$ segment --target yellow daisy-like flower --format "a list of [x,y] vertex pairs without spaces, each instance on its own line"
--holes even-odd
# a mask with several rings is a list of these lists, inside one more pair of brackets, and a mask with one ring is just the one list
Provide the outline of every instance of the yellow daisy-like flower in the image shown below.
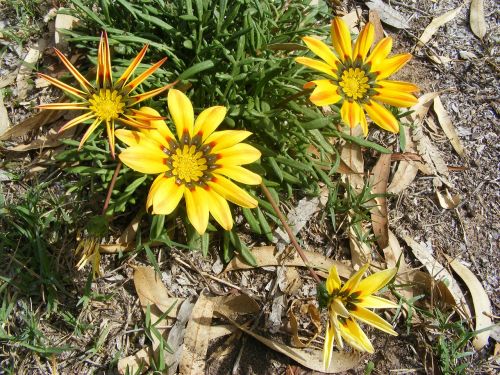
[[88,120],[93,120],[81,139],[79,149],[101,123],[105,122],[112,157],[114,158],[115,140],[115,123],[117,122],[137,128],[145,128],[144,120],[152,117],[144,114],[139,114],[131,107],[168,89],[173,83],[142,94],[130,95],[134,90],[163,64],[167,58],[161,60],[129,82],[130,78],[142,60],[149,46],[145,45],[129,66],[117,81],[113,82],[111,66],[111,60],[107,32],[102,32],[98,52],[97,72],[95,86],[90,83],[71,63],[58,49],[54,49],[56,54],[80,84],[81,90],[39,72],[38,75],[66,92],[78,97],[82,102],[70,103],[55,103],[38,105],[38,108],[56,110],[82,110],[86,112],[68,122],[58,131],[61,132]]
[[[124,150],[119,156],[121,161],[134,170],[148,174],[159,174],[151,186],[146,204],[148,211],[151,206],[153,214],[170,214],[178,205],[182,197],[186,200],[187,217],[198,233],[203,234],[208,226],[209,212],[224,229],[230,230],[234,224],[227,200],[243,207],[252,208],[257,207],[257,201],[241,188],[227,178],[244,184],[259,185],[262,177],[240,166],[256,161],[262,155],[256,148],[241,142],[252,134],[247,131],[231,130],[215,131],[225,117],[227,110],[224,106],[216,106],[206,109],[199,114],[195,121],[193,107],[187,96],[180,91],[171,88],[168,95],[168,108],[176,130],[176,137],[169,129],[164,120],[151,120],[151,129],[143,129],[139,132],[122,129],[116,131],[116,136],[130,147]],[[159,117],[159,113],[149,107],[142,107],[139,112],[145,115]]]
[[396,274],[397,268],[389,269],[375,273],[361,280],[370,264],[366,264],[357,271],[343,286],[335,266],[331,268],[326,283],[326,287],[328,294],[328,310],[329,318],[326,331],[323,356],[325,368],[329,368],[334,340],[339,348],[343,348],[343,340],[356,349],[362,351],[373,353],[374,349],[370,341],[358,324],[357,320],[361,321],[392,335],[397,335],[390,324],[368,309],[373,308],[395,308],[399,306],[389,300],[372,295],[387,284]]
[[384,129],[394,133],[399,132],[399,125],[397,120],[391,112],[380,103],[401,107],[410,107],[416,103],[417,99],[412,93],[418,91],[418,87],[413,84],[401,81],[390,80],[386,79],[406,64],[411,58],[411,53],[400,54],[387,58],[392,48],[392,38],[388,37],[383,39],[369,52],[374,39],[374,26],[368,22],[361,32],[355,44],[351,45],[351,37],[347,26],[341,18],[336,18],[332,21],[331,32],[332,43],[337,55],[326,44],[319,40],[311,37],[304,37],[303,40],[311,51],[323,60],[322,61],[304,57],[297,57],[296,61],[311,68],[326,74],[330,78],[316,80],[306,83],[305,88],[316,87],[309,98],[316,106],[326,106],[339,103],[341,107],[340,112],[342,120],[352,128],[360,124],[366,136],[368,129],[365,112],[370,116],[371,120]]

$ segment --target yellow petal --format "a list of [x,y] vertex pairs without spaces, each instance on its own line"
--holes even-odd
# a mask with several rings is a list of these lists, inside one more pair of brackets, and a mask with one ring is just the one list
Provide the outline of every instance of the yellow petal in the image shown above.
[[360,113],[360,121],[364,136],[366,137],[368,134],[368,127],[367,120],[365,114],[363,110],[361,110]]
[[361,59],[363,61],[366,57],[373,42],[374,38],[374,27],[371,23],[367,23],[363,29],[360,33],[354,47],[353,54],[353,60],[357,59]]
[[374,101],[370,101],[369,103],[363,105],[364,110],[366,111],[372,120],[379,126],[384,129],[394,133],[399,133],[399,124],[396,118],[392,114],[389,110]]
[[[176,139],[174,135],[168,127],[166,123],[163,119],[155,120],[149,121],[150,125],[152,129],[145,130],[146,133],[155,130],[160,133],[161,137],[167,141],[172,139]],[[154,109],[150,107],[141,107],[138,111],[147,115],[157,117],[161,117],[160,113]]]
[[[145,80],[157,70],[167,59],[167,57],[165,57],[150,67],[145,71],[125,86],[124,89],[127,93],[129,93],[133,91]],[[143,100],[145,99],[140,99]]]
[[329,80],[316,80],[311,82],[315,84],[316,86],[310,97],[311,102],[318,106],[325,106],[333,104],[339,102],[342,98],[338,93],[338,87],[330,82]]
[[43,104],[36,106],[36,108],[48,110],[77,110],[88,109],[88,104],[86,103],[50,103],[48,104]]
[[325,63],[321,61],[306,57],[298,57],[294,60],[301,64],[313,69],[324,73],[331,76],[336,79],[337,77],[335,73],[335,70],[332,69],[332,67]]
[[250,136],[252,133],[247,131],[237,130],[226,130],[222,131],[218,131],[214,132],[205,140],[204,144],[210,144],[212,148],[212,152],[215,153],[221,150],[232,146],[241,142]]
[[412,55],[408,53],[406,54],[400,54],[384,60],[375,66],[373,66],[372,71],[378,74],[377,79],[381,80],[386,78],[393,74],[403,67],[412,57]]
[[353,291],[355,292],[357,291],[361,293],[360,296],[367,296],[372,294],[376,292],[382,288],[393,279],[397,272],[397,268],[391,268],[373,274],[363,279]]
[[402,81],[390,80],[378,80],[376,83],[382,88],[384,88],[402,92],[407,92],[409,93],[416,92],[420,91],[419,87],[411,83]]
[[204,110],[200,113],[196,119],[194,126],[194,130],[193,134],[196,135],[200,134],[202,137],[202,141],[204,141],[214,132],[224,119],[227,112],[227,108],[220,106],[215,106]]
[[346,61],[348,59],[352,58],[352,46],[350,33],[348,28],[344,21],[340,17],[335,17],[332,22],[331,27],[331,36],[333,45],[339,56],[342,62]]
[[95,114],[93,112],[90,112],[83,114],[69,121],[59,129],[59,133],[79,124],[89,119],[95,118]]
[[208,181],[208,185],[224,198],[242,207],[251,208],[255,208],[258,204],[256,200],[252,197],[245,191],[235,184],[221,175],[215,174],[211,181]]
[[161,151],[161,144],[147,134],[137,131],[133,131],[125,129],[118,129],[115,133],[116,137],[127,145],[130,146],[136,146],[138,145],[146,148],[157,149]]
[[355,321],[351,319],[347,319],[345,323],[340,325],[341,334],[346,341],[350,345],[356,349],[361,351],[365,351],[369,353],[374,353],[374,349],[370,341],[366,335]]
[[250,145],[243,143],[239,143],[235,145],[225,149],[218,151],[219,159],[217,163],[223,166],[236,165],[248,164],[253,162],[259,159],[261,155],[260,151],[254,147]]
[[338,299],[336,298],[331,301],[329,308],[335,312],[335,314],[336,314],[345,318],[349,317],[349,311],[345,308],[344,304]]
[[392,48],[392,37],[386,37],[381,39],[373,49],[371,53],[367,58],[366,63],[371,63],[373,67],[377,65],[388,56]]
[[131,96],[129,96],[130,104],[130,105],[134,105],[138,103],[158,95],[161,93],[174,86],[176,84],[175,82],[166,85],[162,87],[139,94]]
[[353,128],[357,126],[360,122],[360,115],[361,109],[360,105],[356,102],[350,102],[344,99],[341,109],[341,115],[342,119],[349,127]]
[[151,174],[155,174],[164,172],[168,170],[168,168],[165,164],[165,155],[161,150],[149,147],[145,147],[140,145],[136,145],[128,148],[121,152],[119,157],[122,162],[130,168],[142,173]]
[[261,184],[262,180],[261,176],[246,169],[240,166],[230,165],[224,166],[216,169],[216,172],[232,179],[238,182],[245,184],[252,185],[256,185]]
[[339,60],[337,57],[330,48],[330,47],[320,40],[312,37],[303,37],[302,39],[306,44],[309,49],[315,54],[323,60],[329,65],[330,65],[332,69],[336,69],[338,62],[339,64]]
[[351,315],[363,322],[383,331],[392,335],[397,336],[398,334],[393,330],[391,325],[383,319],[376,314],[371,311],[359,306],[355,306],[357,308],[350,311]]
[[148,193],[146,204],[146,210],[149,211],[149,209],[153,204],[153,199],[159,186],[160,186],[162,180],[165,176],[164,172],[163,174],[158,175],[153,182]]
[[230,209],[227,201],[212,189],[208,189],[206,195],[208,200],[208,204],[209,210],[211,214],[218,223],[226,230],[231,230],[233,226],[233,221]]
[[187,214],[189,221],[200,235],[204,233],[206,229],[208,224],[209,214],[209,207],[207,195],[206,191],[202,188],[195,186],[195,188],[191,190],[187,188],[184,191],[184,198],[185,196]]
[[349,280],[345,283],[340,292],[345,291],[349,291],[349,293],[351,293],[355,292],[360,281],[370,264],[368,263],[367,263],[361,267],[355,274],[351,276]]
[[115,86],[120,87],[127,83],[128,80],[142,60],[145,55],[148,48],[148,45],[146,44],[134,59],[132,62],[122,75],[115,84]]
[[377,92],[372,98],[378,101],[391,105],[398,107],[410,107],[414,105],[418,102],[417,98],[412,94],[407,92],[403,92],[390,89],[378,88],[374,90]]
[[358,306],[366,308],[398,308],[399,306],[398,304],[391,301],[390,300],[375,296],[368,295],[368,296],[362,298],[362,301],[356,304]]
[[110,149],[111,156],[114,160],[115,158],[115,125],[114,121],[107,121],[106,123],[106,127],[109,145]]
[[325,370],[325,371],[329,368],[331,361],[331,357],[333,349],[334,337],[334,330],[333,325],[332,327],[328,321],[325,334],[325,338],[323,350],[323,362]]
[[[177,185],[175,182],[175,178],[172,177],[168,178],[164,177],[159,179],[156,186],[152,185],[150,192],[153,209],[152,213],[155,214],[168,215],[177,207],[184,193],[185,189],[184,185]],[[155,188],[153,192],[153,187]]]
[[170,89],[168,95],[168,108],[171,115],[176,128],[179,140],[181,140],[184,132],[187,132],[192,138],[193,134],[194,118],[194,114],[193,107],[189,99],[185,94],[178,90],[174,89]]
[[335,265],[330,268],[328,277],[326,281],[326,288],[329,294],[331,294],[335,291],[340,289],[341,285],[341,281],[337,271],[337,269]]
[[78,148],[79,150],[81,149],[83,145],[90,136],[101,123],[103,121],[99,118],[98,118],[94,120],[94,121],[89,127],[82,137]]

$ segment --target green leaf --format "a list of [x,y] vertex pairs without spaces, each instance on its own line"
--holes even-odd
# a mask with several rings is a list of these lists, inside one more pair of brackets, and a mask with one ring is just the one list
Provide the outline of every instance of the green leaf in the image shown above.
[[215,65],[213,61],[212,60],[208,60],[196,64],[192,66],[183,72],[179,77],[180,80],[185,80],[201,72],[214,67]]

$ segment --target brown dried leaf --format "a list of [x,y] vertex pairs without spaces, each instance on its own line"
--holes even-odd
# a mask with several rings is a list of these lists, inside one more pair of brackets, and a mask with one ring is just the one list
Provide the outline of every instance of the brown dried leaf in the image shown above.
[[392,268],[396,267],[398,260],[400,260],[399,269],[400,273],[406,271],[408,267],[405,261],[399,242],[393,232],[389,230],[388,233],[388,246],[383,249],[385,260],[388,268]]
[[[29,144],[20,144],[13,147],[6,148],[9,151],[20,152],[24,152],[32,150],[42,150],[45,148],[53,148],[61,145],[60,136],[56,131],[52,130],[47,134],[32,140]],[[73,130],[74,132],[74,128],[69,130]]]
[[448,189],[445,189],[445,194],[442,193],[438,190],[436,190],[436,193],[440,206],[445,209],[453,209],[457,207],[460,203],[461,202],[461,198],[459,194],[456,194],[452,196],[449,192]]
[[463,7],[461,5],[457,8],[449,11],[440,16],[433,19],[430,24],[426,27],[421,35],[417,44],[416,50],[420,49],[423,45],[427,43],[437,31],[439,28],[456,17]]
[[[363,157],[360,146],[356,144],[352,143],[346,143],[342,149],[341,154],[341,159],[349,170],[354,172],[348,176],[348,180],[353,189],[359,193],[363,188],[364,184],[364,180],[363,176],[364,172],[364,162]],[[355,131],[357,128],[352,130]]]
[[[450,266],[465,283],[471,294],[475,315],[476,322],[475,327],[476,331],[489,327],[493,328],[493,323],[490,317],[492,313],[491,303],[488,296],[481,283],[472,271],[461,263],[456,259],[451,260],[449,257],[447,257],[450,262]],[[491,331],[487,330],[476,335],[472,342],[475,349],[480,350],[486,345],[488,344],[488,339]]]
[[379,15],[381,20],[388,25],[400,29],[409,29],[410,27],[408,20],[399,12],[394,9],[390,6],[381,0],[371,0],[365,3],[367,7],[371,10],[377,11]]
[[[302,348],[309,347],[312,342],[319,334],[321,330],[321,321],[320,314],[315,304],[309,303],[296,299],[292,303],[287,313],[289,320],[292,333],[292,342],[295,347]],[[299,336],[299,328],[298,321],[299,319],[308,321],[308,326],[312,325],[312,331],[307,339]],[[297,320],[296,311],[298,311],[299,317]],[[306,339],[306,341],[302,340]]]
[[7,110],[4,104],[3,99],[4,92],[0,90],[0,136],[6,132],[9,129],[10,125],[10,121],[9,119]]
[[42,126],[50,124],[58,120],[69,111],[48,111],[42,111],[18,124],[13,126],[4,133],[0,135],[0,141],[9,139],[13,137],[18,137],[22,136],[26,134],[30,131],[38,128]]
[[235,319],[238,315],[245,314],[257,314],[260,310],[260,306],[254,299],[244,293],[239,295],[231,295],[216,297],[215,302],[215,307],[214,311],[220,314],[230,318]]
[[137,352],[133,355],[123,358],[119,359],[117,367],[118,371],[121,375],[130,374],[136,374],[141,367],[145,371],[149,367],[151,358],[153,358],[154,354],[152,347],[145,347]]
[[374,27],[375,32],[374,35],[374,42],[375,44],[385,37],[383,26],[382,26],[380,17],[377,11],[373,10],[369,10],[369,21]]
[[[372,253],[371,247],[365,242],[359,240],[352,226],[349,229],[349,243],[350,247],[351,259],[352,264],[360,267],[366,263],[371,262],[372,260],[371,251]],[[365,231],[362,227],[361,230],[363,232]]]
[[441,126],[444,132],[450,141],[452,145],[455,150],[461,157],[465,157],[465,151],[463,146],[459,138],[456,130],[447,111],[445,109],[441,101],[439,96],[434,97],[434,110],[438,118],[439,123]]
[[390,171],[391,158],[391,154],[381,154],[375,166],[372,171],[371,182],[371,193],[385,195],[378,197],[374,198],[374,205],[371,211],[372,226],[374,234],[375,234],[377,243],[381,249],[387,247],[389,239],[388,228],[388,214],[386,196],[387,188]]
[[470,23],[471,29],[475,35],[481,39],[485,36],[487,29],[484,13],[484,7],[483,0],[472,0],[470,8]]

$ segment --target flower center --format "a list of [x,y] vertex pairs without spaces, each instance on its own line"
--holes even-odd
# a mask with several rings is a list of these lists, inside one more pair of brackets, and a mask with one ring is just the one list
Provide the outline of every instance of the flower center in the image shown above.
[[90,107],[89,105],[90,110],[94,112],[98,118],[107,122],[111,120],[117,119],[124,111],[125,104],[122,100],[122,96],[118,94],[118,92],[114,90],[112,91],[108,89],[101,89],[97,94],[93,94],[91,99],[89,99]]
[[201,151],[197,151],[194,145],[189,146],[185,145],[181,148],[177,148],[175,153],[172,157],[172,174],[187,183],[192,182],[198,182],[203,175],[205,170],[207,170],[207,160],[203,157],[203,153]]
[[365,72],[359,68],[349,68],[344,71],[340,80],[339,85],[345,96],[354,100],[360,99],[365,97],[370,87],[369,79]]

